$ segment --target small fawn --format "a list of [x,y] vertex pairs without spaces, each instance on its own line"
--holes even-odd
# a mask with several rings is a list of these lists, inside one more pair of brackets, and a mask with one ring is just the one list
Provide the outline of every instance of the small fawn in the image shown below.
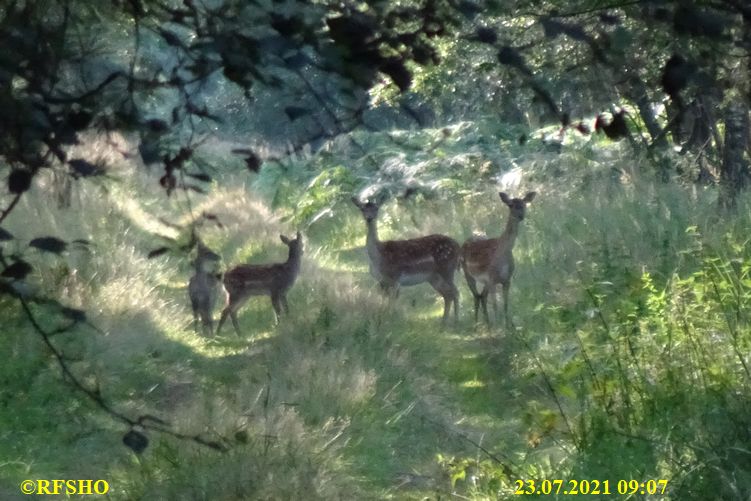
[[427,282],[444,298],[444,310],[442,322],[446,323],[453,302],[455,319],[458,320],[458,291],[454,283],[454,274],[458,266],[460,249],[458,243],[449,237],[437,234],[406,240],[380,241],[377,234],[376,221],[382,201],[362,203],[356,197],[352,197],[352,202],[360,209],[367,226],[366,246],[371,274],[385,291],[396,297],[401,286],[408,286]]
[[198,320],[200,316],[204,335],[211,336],[213,332],[213,323],[212,314],[218,298],[224,292],[221,275],[218,270],[219,263],[221,259],[219,255],[207,248],[202,242],[198,241],[197,246],[197,256],[194,262],[195,271],[188,284],[188,291],[194,318],[194,329],[198,333]]
[[[511,320],[509,316],[509,291],[511,280],[514,270],[514,260],[512,252],[519,230],[520,222],[525,218],[526,206],[535,198],[536,192],[528,192],[522,199],[516,198],[511,199],[506,193],[500,192],[499,197],[508,206],[510,213],[505,230],[498,238],[484,239],[471,239],[466,241],[462,247],[461,254],[461,263],[469,287],[474,297],[475,321],[477,321],[479,307],[482,307],[486,322],[490,325],[487,309],[487,297],[491,294],[495,317],[498,318],[498,309],[495,292],[497,284],[501,283],[503,296],[505,321],[507,329],[511,324]],[[482,284],[483,290],[478,292],[478,283]]]
[[230,316],[237,335],[241,335],[237,316],[237,312],[247,301],[252,295],[269,295],[275,314],[275,319],[278,324],[283,309],[287,315],[289,311],[286,295],[287,291],[291,288],[299,274],[303,245],[302,238],[298,230],[295,239],[290,239],[280,234],[281,241],[288,246],[289,252],[287,262],[262,265],[239,265],[226,272],[224,276],[224,286],[228,294],[227,301],[221,316],[217,330],[219,333],[228,315]]

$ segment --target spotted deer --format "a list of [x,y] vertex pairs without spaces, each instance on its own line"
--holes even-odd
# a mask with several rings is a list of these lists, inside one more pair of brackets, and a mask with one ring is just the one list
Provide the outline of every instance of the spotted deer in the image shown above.
[[261,265],[239,265],[226,272],[224,276],[224,286],[228,293],[227,301],[221,316],[217,330],[219,332],[227,317],[231,317],[234,328],[239,337],[240,333],[237,311],[254,295],[269,295],[275,314],[275,322],[279,322],[283,310],[285,314],[289,314],[289,308],[286,296],[287,291],[291,288],[299,274],[303,247],[302,236],[298,230],[295,239],[290,239],[280,234],[280,239],[289,249],[287,262]]
[[376,221],[382,201],[361,203],[356,197],[352,197],[352,201],[360,210],[366,223],[367,228],[366,247],[371,275],[377,280],[383,290],[395,298],[401,286],[410,286],[427,282],[444,298],[444,309],[442,321],[445,324],[449,316],[451,306],[453,302],[455,320],[458,320],[458,291],[454,283],[454,274],[457,269],[460,249],[458,243],[449,237],[437,234],[406,240],[380,241],[377,234]]
[[209,249],[202,242],[198,241],[197,246],[197,254],[194,264],[195,269],[194,274],[189,280],[188,291],[194,318],[194,329],[198,333],[198,320],[201,320],[204,335],[211,336],[213,332],[213,321],[212,314],[218,298],[224,293],[221,274],[219,270],[220,256]]
[[[461,264],[469,287],[474,297],[475,321],[477,321],[479,308],[482,307],[486,322],[490,325],[490,321],[487,310],[487,299],[490,294],[493,303],[494,315],[498,318],[498,307],[495,293],[497,284],[501,284],[504,304],[504,312],[506,327],[511,326],[511,320],[509,316],[509,291],[511,280],[514,270],[514,260],[512,252],[519,230],[520,223],[525,218],[526,206],[535,198],[536,192],[528,192],[522,199],[516,198],[511,199],[506,193],[501,192],[499,195],[504,204],[508,206],[510,213],[504,232],[497,238],[485,239],[469,239],[463,245],[461,251]],[[478,284],[482,284],[482,290],[478,290]]]

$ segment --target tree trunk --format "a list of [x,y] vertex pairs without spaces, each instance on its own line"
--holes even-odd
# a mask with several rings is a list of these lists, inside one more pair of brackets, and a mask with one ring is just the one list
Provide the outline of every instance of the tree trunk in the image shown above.
[[735,98],[727,107],[725,111],[725,128],[724,149],[721,170],[721,185],[720,204],[722,208],[731,209],[735,207],[736,197],[747,181],[749,176],[748,164],[744,156],[746,150],[749,134],[749,111],[748,106],[742,98]]
[[652,102],[649,97],[646,86],[642,80],[637,77],[633,77],[629,82],[626,95],[636,104],[640,116],[645,126],[651,137],[652,143],[660,148],[665,148],[667,145],[664,132],[657,121],[652,108]]

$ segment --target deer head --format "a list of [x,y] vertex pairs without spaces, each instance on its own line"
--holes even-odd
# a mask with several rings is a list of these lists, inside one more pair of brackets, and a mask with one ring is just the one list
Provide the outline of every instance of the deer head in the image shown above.
[[522,198],[510,198],[505,192],[500,192],[499,195],[501,199],[510,209],[511,217],[520,221],[524,219],[527,205],[534,199],[536,192],[529,192]]

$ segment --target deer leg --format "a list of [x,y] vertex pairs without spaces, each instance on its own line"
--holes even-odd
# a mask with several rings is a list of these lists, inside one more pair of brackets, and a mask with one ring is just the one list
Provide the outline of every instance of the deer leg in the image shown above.
[[465,277],[469,288],[473,296],[474,301],[475,323],[479,322],[478,321],[478,317],[480,305],[480,295],[477,290],[476,281],[465,269]]
[[197,334],[199,332],[198,327],[198,315],[197,311],[194,306],[193,311],[193,324],[194,330]]
[[502,289],[504,308],[504,313],[506,328],[509,329],[514,325],[509,315],[509,297],[510,281],[502,283]]
[[289,309],[288,302],[286,296],[287,295],[282,294],[281,297],[281,303],[283,307],[285,315],[289,315]]
[[237,335],[239,337],[241,336],[240,331],[239,323],[236,310],[231,308],[230,312],[230,316]]
[[219,334],[223,325],[225,322],[227,317],[230,313],[230,309],[229,306],[228,306],[223,309],[220,318],[216,332]]
[[213,321],[211,313],[211,312],[210,308],[209,310],[205,312],[204,327],[208,330],[207,337],[212,337],[213,335]]
[[459,293],[458,289],[455,284],[451,283],[454,308],[454,316],[455,322],[457,325],[459,320],[458,313],[458,309]]
[[272,304],[275,314],[275,324],[279,325],[282,311],[280,296],[276,294],[271,294],[271,300]]
[[477,294],[473,294],[474,302],[475,324],[476,323],[478,322],[479,311],[480,307],[481,296]]
[[480,296],[480,303],[482,307],[483,313],[486,322],[490,327],[490,321],[487,308],[487,300],[490,289],[489,286],[486,285],[482,292]]
[[493,318],[495,324],[498,322],[500,317],[499,312],[497,300],[497,294],[496,285],[491,285],[493,286],[489,286],[489,295],[491,299],[494,314]]
[[[433,287],[444,299],[444,311],[442,319],[442,323],[445,325],[450,314],[451,304],[456,302],[457,291],[455,286],[440,275],[436,275],[431,278],[429,282]],[[456,313],[456,306],[455,311]]]

